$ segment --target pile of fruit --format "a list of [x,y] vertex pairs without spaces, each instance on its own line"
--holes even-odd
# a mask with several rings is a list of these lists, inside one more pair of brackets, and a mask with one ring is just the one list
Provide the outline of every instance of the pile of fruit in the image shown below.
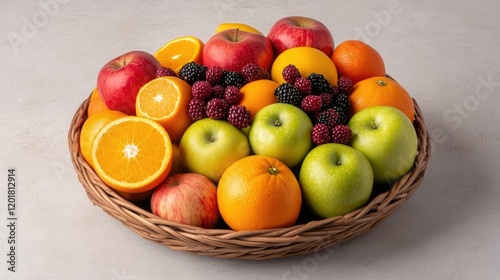
[[234,230],[253,230],[286,227],[296,224],[301,213],[307,211],[317,218],[327,218],[346,214],[366,205],[377,185],[390,186],[412,168],[417,152],[417,136],[413,126],[414,106],[412,98],[401,85],[386,75],[383,59],[375,49],[361,41],[347,40],[335,47],[331,31],[316,19],[295,16],[277,20],[266,36],[251,26],[239,23],[222,23],[206,43],[193,36],[185,36],[171,40],[153,54],[142,51],[131,51],[107,62],[98,73],[97,84],[89,100],[88,117],[81,129],[80,146],[83,157],[106,184],[132,203],[146,203],[153,214],[173,222],[207,228],[226,226]]

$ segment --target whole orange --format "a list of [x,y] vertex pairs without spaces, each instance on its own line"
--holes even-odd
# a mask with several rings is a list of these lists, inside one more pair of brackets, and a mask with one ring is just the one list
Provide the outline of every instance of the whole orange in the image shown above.
[[107,107],[98,90],[97,87],[95,87],[90,97],[89,104],[87,111],[87,113],[88,117],[89,117],[99,112],[104,110],[108,110],[108,107]]
[[338,45],[333,52],[332,59],[340,76],[348,77],[354,84],[362,80],[375,76],[384,76],[386,75],[384,62],[380,54],[373,48],[369,45],[359,40],[347,40]]
[[240,89],[242,96],[238,104],[246,107],[250,112],[252,120],[259,110],[266,106],[277,102],[274,92],[279,85],[277,82],[270,80],[265,79],[261,79],[250,82],[245,85]]
[[368,107],[384,105],[394,107],[400,110],[413,122],[414,120],[414,107],[413,100],[409,93],[398,83],[394,80],[386,77],[373,77],[361,81],[355,84],[353,88],[353,92],[349,95],[350,106],[352,115],[361,110]]
[[300,186],[292,171],[284,164],[275,158],[258,155],[254,155],[240,159],[229,166],[223,174],[219,182],[217,195],[219,209],[224,220],[234,231],[246,230],[254,230],[286,227],[294,225],[299,215],[302,199]]

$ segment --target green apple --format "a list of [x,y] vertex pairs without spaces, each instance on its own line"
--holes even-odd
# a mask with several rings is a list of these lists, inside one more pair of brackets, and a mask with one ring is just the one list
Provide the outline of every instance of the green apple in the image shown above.
[[346,145],[335,143],[327,143],[316,147],[309,152],[305,158],[301,166],[299,176],[299,182],[301,186],[304,200],[307,206],[317,215],[323,218],[345,215],[361,207],[367,203],[370,197],[374,182],[372,169],[370,163],[362,153]]
[[284,103],[275,103],[262,108],[254,117],[253,123],[250,128],[249,137],[250,144],[255,154],[270,156],[276,158],[281,161],[290,168],[292,168],[301,162],[312,147],[311,133],[313,125],[308,115],[299,108],[293,105]]
[[374,106],[362,110],[353,115],[348,124],[353,133],[351,141],[351,146],[364,154],[370,162],[374,173],[374,179],[376,183],[391,183],[398,179],[409,171],[413,166],[417,152],[418,141],[416,132],[411,122],[402,111],[390,106]]
[[179,151],[182,165],[187,171],[201,174],[207,177],[214,182],[218,182],[222,174],[230,164],[250,154],[250,146],[247,137],[243,132],[226,121],[206,118],[192,123],[182,136],[179,146]]

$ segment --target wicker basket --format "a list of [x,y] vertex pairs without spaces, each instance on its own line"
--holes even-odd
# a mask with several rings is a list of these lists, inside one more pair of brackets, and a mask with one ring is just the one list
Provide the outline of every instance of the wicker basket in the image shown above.
[[303,218],[297,225],[286,228],[263,230],[235,232],[227,228],[215,229],[206,229],[170,222],[162,219],[147,210],[147,206],[131,203],[120,196],[103,182],[83,158],[79,146],[79,139],[82,126],[87,117],[88,97],[77,110],[72,120],[68,137],[70,154],[79,179],[92,203],[102,208],[106,213],[119,220],[127,227],[144,238],[167,246],[172,249],[202,255],[224,258],[261,260],[308,254],[350,239],[367,231],[386,218],[403,204],[422,182],[431,152],[429,137],[419,106],[414,99],[416,118],[414,124],[418,137],[418,152],[413,168],[389,189],[382,190],[375,194],[367,205],[346,215],[324,219],[311,219]]

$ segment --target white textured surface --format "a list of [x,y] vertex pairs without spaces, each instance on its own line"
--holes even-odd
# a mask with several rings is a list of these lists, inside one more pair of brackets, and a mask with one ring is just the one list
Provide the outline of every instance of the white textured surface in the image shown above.
[[[500,40],[500,1],[367,1],[326,1],[321,2],[216,0],[202,1],[97,1],[91,4],[83,1],[3,1],[0,10],[1,99],[0,106],[0,195],[0,279],[347,279],[498,279],[500,272],[500,202],[499,148]],[[67,144],[67,133],[70,121],[77,107],[88,96],[95,84],[97,72],[104,63],[120,54],[135,49],[153,52],[167,41],[182,35],[194,35],[206,42],[219,23],[226,21],[245,22],[266,33],[275,20],[288,15],[302,15],[316,18],[330,27],[337,44],[357,36],[359,30],[365,30],[365,39],[384,56],[388,73],[401,82],[419,103],[434,141],[434,152],[423,184],[403,207],[373,230],[335,248],[312,255],[260,262],[215,259],[176,252],[143,239],[110,217],[88,200],[69,159]],[[7,190],[6,174],[9,167],[17,168],[18,196],[17,273],[7,271]]]

